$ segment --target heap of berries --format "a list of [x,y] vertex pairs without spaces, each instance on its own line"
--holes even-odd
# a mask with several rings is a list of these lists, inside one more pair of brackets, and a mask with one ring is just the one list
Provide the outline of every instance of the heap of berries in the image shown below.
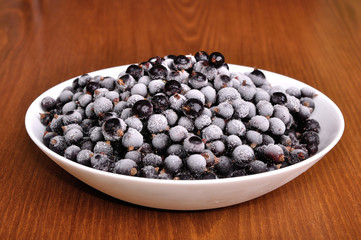
[[155,57],[136,65],[131,65],[117,77],[83,75],[75,79],[72,85],[64,89],[56,100],[51,97],[45,97],[40,104],[45,112],[40,114],[40,121],[47,127],[43,136],[43,143],[52,150],[70,160],[100,170],[121,174],[149,178],[190,180],[195,179],[213,179],[242,176],[276,170],[302,161],[318,152],[320,124],[310,117],[315,105],[313,98],[317,96],[311,88],[285,88],[278,86],[271,86],[262,71],[256,69],[248,73],[230,72],[223,55],[218,52],[210,53],[199,51],[194,56],[190,55]]

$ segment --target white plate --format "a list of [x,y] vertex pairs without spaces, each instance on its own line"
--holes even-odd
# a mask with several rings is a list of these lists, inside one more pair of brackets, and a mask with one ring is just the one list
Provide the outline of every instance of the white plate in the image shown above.
[[[45,129],[39,120],[39,113],[43,112],[40,106],[41,100],[46,96],[58,96],[64,88],[71,85],[74,79],[70,79],[48,90],[42,94],[32,103],[27,111],[25,119],[25,126],[30,137],[41,150],[61,167],[77,178],[89,185],[111,196],[131,203],[154,208],[180,210],[195,210],[219,208],[244,202],[265,194],[285,184],[303,173],[317,162],[337,144],[344,132],[344,120],[341,112],[334,102],[318,90],[314,89],[318,96],[314,99],[316,107],[311,117],[319,121],[321,126],[319,152],[303,162],[277,170],[269,172],[247,176],[212,180],[177,180],[149,179],[116,174],[93,169],[69,160],[49,150],[42,142],[42,136]],[[293,86],[300,88],[308,85],[288,77],[267,71],[262,70],[269,81],[273,86],[280,85],[286,88]],[[92,76],[99,75],[117,77],[120,72],[125,70],[127,66],[121,66],[88,73]],[[254,68],[230,64],[230,72],[251,72]]]

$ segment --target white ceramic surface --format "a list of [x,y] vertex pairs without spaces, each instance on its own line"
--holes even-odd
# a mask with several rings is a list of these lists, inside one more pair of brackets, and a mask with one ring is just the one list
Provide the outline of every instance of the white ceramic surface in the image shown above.
[[[96,170],[71,161],[49,150],[41,141],[45,127],[39,122],[39,113],[43,112],[40,106],[41,99],[47,96],[57,97],[64,88],[71,85],[73,78],[50,89],[42,94],[30,105],[25,118],[25,126],[30,137],[41,150],[61,167],[77,178],[91,186],[111,196],[131,203],[154,208],[178,210],[195,210],[219,208],[244,202],[265,194],[285,184],[303,173],[317,162],[338,143],[344,131],[344,121],[341,111],[330,99],[319,91],[315,89],[318,95],[315,99],[316,108],[311,117],[317,119],[321,126],[319,152],[310,158],[300,163],[278,170],[254,175],[223,179],[209,180],[172,180],[150,179],[120,175]],[[285,76],[263,70],[269,82],[274,86],[280,85],[286,88],[292,86],[300,88],[308,85]],[[99,75],[117,77],[120,72],[125,70],[127,66],[121,66],[88,73],[92,76]],[[230,72],[251,72],[253,68],[229,64]]]

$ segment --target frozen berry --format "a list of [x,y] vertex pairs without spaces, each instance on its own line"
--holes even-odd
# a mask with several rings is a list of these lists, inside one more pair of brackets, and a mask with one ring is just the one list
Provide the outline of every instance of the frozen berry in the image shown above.
[[205,171],[206,167],[206,161],[204,157],[202,155],[198,154],[193,154],[188,157],[186,161],[187,166],[191,173],[197,176],[198,175],[202,174]]
[[68,145],[77,144],[82,140],[83,136],[83,132],[77,128],[73,128],[69,130],[68,130],[64,136],[65,139]]
[[177,70],[187,70],[192,67],[192,63],[189,58],[184,55],[178,55],[174,60],[174,68]]
[[102,128],[102,132],[106,140],[114,141],[119,140],[122,138],[126,130],[127,126],[123,119],[115,118],[111,118],[103,123]]
[[202,139],[206,140],[208,142],[215,140],[221,139],[223,135],[223,131],[218,126],[214,125],[210,125],[202,130]]
[[152,141],[152,145],[154,148],[155,149],[161,151],[166,149],[171,143],[170,137],[166,134],[164,133],[161,133],[154,135]]
[[252,129],[258,130],[262,132],[266,132],[268,130],[269,126],[269,122],[267,118],[263,116],[259,115],[256,115],[250,119],[249,124]]
[[246,132],[246,128],[242,121],[237,119],[233,119],[229,121],[228,120],[226,127],[226,132],[230,135],[235,135],[240,136],[238,137],[244,136],[245,132]]
[[316,144],[318,145],[320,141],[320,139],[317,132],[311,131],[307,131],[303,133],[301,137],[301,143],[310,144]]
[[170,127],[169,133],[170,139],[174,142],[180,142],[184,140],[188,136],[188,132],[186,128],[180,125],[176,126],[175,126],[171,128]]
[[83,149],[77,154],[76,161],[79,163],[86,166],[90,166],[91,165],[90,160],[94,154],[91,150],[85,149]]
[[284,161],[284,152],[282,148],[278,145],[276,145],[270,144],[264,148],[264,156],[268,162],[269,161],[275,163],[279,163],[283,161]]
[[172,144],[172,145],[168,147],[167,151],[166,151],[168,155],[176,155],[180,157],[181,158],[183,158],[187,156],[187,154],[182,144]]
[[250,77],[256,86],[260,86],[264,84],[266,82],[266,78],[263,72],[258,69],[254,69],[248,76]]
[[145,167],[146,166],[150,165],[154,167],[158,167],[162,166],[163,162],[162,158],[158,155],[153,153],[151,153],[147,154],[142,160]]
[[198,61],[208,61],[209,56],[207,52],[203,51],[198,51],[194,56],[197,62]]
[[287,102],[287,98],[285,94],[282,92],[274,92],[271,96],[271,101],[273,105],[277,104],[282,105],[286,103]]
[[173,95],[177,93],[181,93],[182,87],[180,83],[178,81],[174,80],[170,80],[168,81],[167,81],[164,87],[165,93],[170,96],[171,95]]
[[59,155],[63,155],[65,150],[68,146],[64,137],[62,136],[55,136],[50,140],[49,144],[49,148],[53,151],[59,154]]
[[158,178],[158,169],[153,167],[154,166],[146,166],[142,168],[141,169],[139,175],[141,177],[147,178],[151,178],[153,179]]
[[183,113],[187,116],[191,118],[195,118],[201,115],[204,109],[204,107],[201,101],[197,99],[193,98],[190,98],[184,103],[182,107],[183,111]]
[[233,168],[232,164],[232,160],[228,157],[224,156],[220,156],[216,164],[215,165],[215,169],[217,173],[218,174],[224,177],[225,177],[229,176],[232,172]]
[[138,148],[142,146],[143,144],[144,138],[143,140],[143,135],[133,128],[128,128],[128,130],[124,135],[122,139],[122,145],[130,150],[133,150]]
[[107,112],[111,111],[113,107],[113,102],[108,99],[104,97],[100,97],[94,101],[94,111],[97,116],[99,116]]
[[284,123],[281,119],[274,117],[273,117],[269,119],[269,130],[272,134],[276,135],[280,135],[284,134],[286,127]]
[[138,164],[142,161],[141,160],[142,157],[140,152],[136,150],[132,150],[134,151],[129,151],[125,154],[124,158],[133,160],[135,162]]
[[153,112],[153,105],[147,100],[140,100],[136,102],[135,102],[132,108],[132,112],[139,118],[141,119],[148,118]]
[[65,157],[68,159],[73,160],[71,161],[76,161],[76,158],[78,154],[81,150],[80,147],[79,147],[75,145],[72,145],[70,146],[65,149],[64,156]]
[[301,149],[295,149],[290,152],[290,155],[288,159],[288,163],[292,165],[302,161],[308,158],[308,154],[305,150]]
[[305,121],[303,125],[303,131],[310,131],[319,132],[320,130],[320,125],[318,121],[314,119],[309,119]]
[[174,110],[177,111],[182,111],[182,107],[186,100],[186,97],[181,94],[176,94],[170,97],[169,98],[170,107]]
[[234,149],[232,153],[232,157],[235,162],[235,164],[241,167],[244,167],[253,160],[255,156],[254,153],[253,149],[250,146],[246,145],[240,145]]
[[48,96],[44,98],[43,98],[41,102],[41,106],[44,111],[49,111],[55,108],[56,107],[56,103],[55,99],[51,98],[53,97]]
[[222,53],[218,52],[214,52],[210,54],[208,60],[210,64],[217,68],[222,66],[225,62],[225,58]]
[[154,64],[152,68],[149,71],[149,75],[151,78],[152,79],[166,79],[168,75],[168,71],[167,68],[160,64]]
[[176,155],[168,155],[164,160],[164,168],[168,173],[173,174],[174,174],[180,171],[183,164],[183,163],[180,157]]
[[193,71],[190,76],[188,82],[192,87],[192,88],[199,89],[203,87],[207,86],[208,82],[208,80],[206,76],[202,73]]
[[125,75],[120,76],[116,82],[117,86],[120,91],[121,92],[125,92],[132,88],[135,84],[136,83],[135,80],[132,75],[128,74],[123,74]]
[[263,162],[259,160],[255,160],[250,162],[247,168],[247,170],[249,174],[253,174],[262,173],[267,171],[267,165]]
[[135,80],[139,80],[139,78],[140,78],[144,75],[144,71],[143,68],[138,65],[133,65],[135,64],[128,66],[127,70],[126,68],[126,73],[132,75]]
[[152,133],[159,133],[169,129],[168,123],[166,118],[164,115],[158,114],[154,114],[149,117],[149,119],[147,125],[148,130]]
[[110,143],[109,141],[98,141],[95,145],[93,151],[95,153],[100,153],[105,154],[109,156],[112,156],[113,154],[113,148]]
[[170,104],[167,96],[163,94],[158,94],[153,97],[152,96],[151,102],[153,106],[153,111],[156,113],[161,113],[168,109]]
[[129,159],[121,159],[115,163],[114,170],[116,173],[126,175],[132,176],[136,175],[138,171],[137,170],[137,165],[133,160]]
[[90,160],[91,166],[95,169],[99,170],[112,172],[114,168],[114,161],[111,160],[106,154],[100,153],[95,153],[91,158]]
[[200,153],[204,150],[205,146],[205,145],[201,138],[197,136],[192,136],[187,138],[186,138],[183,143],[184,149],[189,153]]

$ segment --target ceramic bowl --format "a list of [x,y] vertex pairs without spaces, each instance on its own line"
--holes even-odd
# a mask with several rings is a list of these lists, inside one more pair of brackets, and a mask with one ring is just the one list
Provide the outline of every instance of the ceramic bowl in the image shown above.
[[[310,168],[329,152],[339,141],[344,131],[344,120],[341,112],[334,102],[318,90],[314,89],[318,96],[314,98],[316,107],[311,117],[319,121],[321,126],[319,152],[303,162],[277,170],[269,172],[246,176],[230,178],[209,180],[175,180],[149,179],[116,174],[93,169],[69,160],[48,149],[42,142],[42,136],[45,129],[39,120],[39,113],[43,112],[40,106],[41,100],[46,96],[52,96],[56,98],[64,88],[71,85],[74,79],[70,79],[48,90],[35,99],[28,109],[25,118],[25,124],[27,132],[36,145],[51,159],[68,172],[80,180],[98,190],[121,200],[135,204],[155,208],[177,210],[197,210],[219,208],[241,203],[256,198],[276,189],[292,180]],[[294,79],[278,74],[262,70],[273,87],[279,85],[285,88],[293,86],[300,88],[309,86]],[[120,72],[125,70],[127,66],[121,66],[88,73],[92,76],[99,75],[117,77]],[[230,72],[251,72],[254,68],[229,64]]]

